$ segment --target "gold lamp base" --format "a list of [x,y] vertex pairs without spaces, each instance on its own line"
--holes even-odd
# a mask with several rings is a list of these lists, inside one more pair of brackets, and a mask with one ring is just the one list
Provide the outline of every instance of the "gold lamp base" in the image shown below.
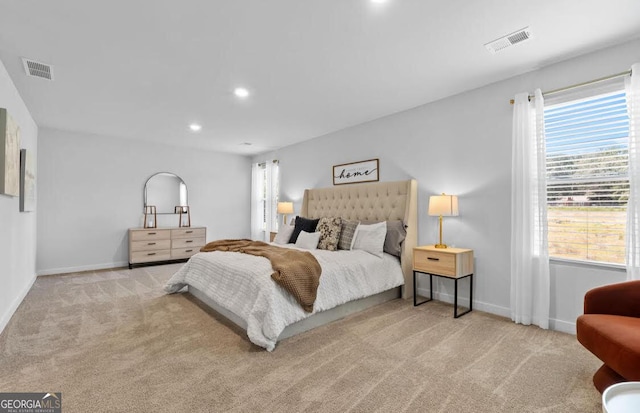
[[444,249],[448,248],[448,246],[442,242],[442,225],[443,217],[441,214],[439,217],[439,243],[434,245],[434,247],[440,249]]

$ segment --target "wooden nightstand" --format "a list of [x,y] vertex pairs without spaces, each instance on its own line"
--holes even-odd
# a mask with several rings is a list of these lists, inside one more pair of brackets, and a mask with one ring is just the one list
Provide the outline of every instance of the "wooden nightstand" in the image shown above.
[[[455,279],[454,308],[454,319],[472,311],[474,258],[472,249],[468,249],[452,248],[440,249],[433,246],[422,246],[414,248],[413,255],[413,277],[414,299],[414,307],[433,300],[433,276]],[[469,308],[465,312],[458,314],[458,280],[469,277],[470,284]],[[417,292],[416,273],[421,273],[428,274],[430,279],[430,298],[419,303],[417,301]]]

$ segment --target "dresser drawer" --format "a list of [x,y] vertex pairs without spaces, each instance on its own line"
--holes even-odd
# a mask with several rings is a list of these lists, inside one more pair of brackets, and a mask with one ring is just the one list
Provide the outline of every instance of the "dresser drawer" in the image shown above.
[[160,240],[170,240],[171,236],[171,229],[145,229],[143,230],[130,230],[129,234],[131,242],[137,241]]
[[184,238],[172,239],[171,244],[171,248],[174,249],[179,248],[196,247],[198,248],[205,245],[205,237],[201,238]]
[[186,238],[206,238],[206,232],[205,228],[179,228],[177,229],[171,229],[171,239]]
[[149,251],[145,251],[131,252],[130,257],[130,263],[139,263],[159,261],[170,260],[171,258],[171,250],[167,249],[165,250]]
[[423,271],[428,273],[432,272],[438,274],[456,276],[455,255],[451,254],[436,252],[438,251],[416,250],[414,252],[414,270]]
[[171,249],[171,240],[167,239],[161,240],[134,241],[131,242],[131,252],[146,251],[152,251],[166,249]]
[[199,245],[198,247],[178,248],[172,249],[171,252],[171,259],[183,259],[188,258],[195,254],[199,252],[200,248]]

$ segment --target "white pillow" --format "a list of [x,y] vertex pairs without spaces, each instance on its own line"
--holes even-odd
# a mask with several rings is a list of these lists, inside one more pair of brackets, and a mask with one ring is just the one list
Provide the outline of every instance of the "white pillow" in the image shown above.
[[310,233],[305,231],[301,231],[295,243],[295,246],[300,248],[312,250],[317,249],[318,244],[320,239],[321,233],[319,232]]
[[278,230],[278,232],[275,237],[273,242],[277,244],[288,244],[294,229],[294,227],[289,225],[281,225]]
[[352,246],[352,250],[363,250],[381,258],[383,257],[383,251],[387,228],[386,221],[384,221],[379,223],[368,225],[359,224],[356,230]]

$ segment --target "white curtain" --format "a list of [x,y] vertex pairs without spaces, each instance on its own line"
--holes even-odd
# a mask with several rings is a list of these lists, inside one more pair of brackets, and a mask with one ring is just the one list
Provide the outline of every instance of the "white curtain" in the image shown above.
[[636,280],[640,279],[640,152],[640,63],[637,63],[632,66],[632,75],[625,80],[625,87],[629,118],[629,178],[630,190],[627,211],[626,252],[626,258],[627,280]]
[[546,175],[546,154],[544,134],[544,101],[541,91],[537,88],[533,101],[529,101],[528,93],[518,94],[515,98],[513,114],[512,158],[511,265],[511,316],[513,321],[527,325],[534,324],[547,330],[549,324],[550,286],[547,232]]
[[263,232],[262,207],[262,191],[260,183],[262,176],[262,165],[255,162],[252,166],[251,203],[251,239],[256,240],[260,239],[264,236]]

